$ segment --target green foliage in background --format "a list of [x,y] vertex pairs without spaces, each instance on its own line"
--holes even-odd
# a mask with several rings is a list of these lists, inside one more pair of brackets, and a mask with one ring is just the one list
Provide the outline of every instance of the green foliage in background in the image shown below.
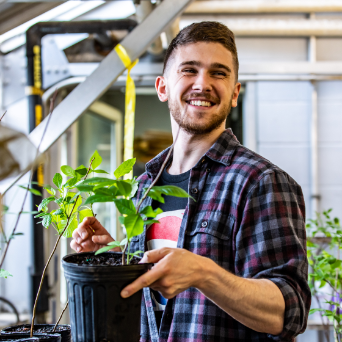
[[[342,333],[342,264],[341,256],[342,242],[342,229],[338,218],[331,218],[330,213],[332,209],[317,215],[316,220],[310,220],[306,226],[308,234],[308,239],[307,243],[309,264],[311,268],[309,275],[309,283],[312,294],[318,301],[319,308],[311,309],[309,313],[320,312],[322,317],[326,317],[333,322],[336,336]],[[329,305],[329,309],[322,308],[322,303],[320,303],[320,295],[330,296],[332,300],[325,300],[325,303]],[[335,252],[335,255],[330,254],[328,251]]]

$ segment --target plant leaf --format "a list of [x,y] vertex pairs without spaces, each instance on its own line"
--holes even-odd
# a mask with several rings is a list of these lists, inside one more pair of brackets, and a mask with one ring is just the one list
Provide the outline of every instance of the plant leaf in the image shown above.
[[[76,213],[76,212],[78,208],[82,203],[82,198],[80,197],[78,197],[76,201],[76,205],[75,203],[72,203],[65,205],[65,211],[67,216],[71,215],[72,214]],[[73,208],[74,208],[73,212],[71,212]],[[74,206],[75,204],[75,208]]]
[[56,194],[56,190],[51,186],[49,185],[47,185],[43,187],[49,194],[54,195]]
[[99,169],[95,170],[91,170],[96,173],[109,174],[109,173],[104,170]]
[[135,165],[136,159],[137,158],[133,158],[125,161],[114,171],[114,176],[118,179],[124,175],[129,173],[133,168],[134,163]]
[[50,202],[55,200],[55,198],[56,197],[53,196],[43,199],[41,203],[39,204],[38,209],[39,213],[43,208],[47,207],[48,203],[50,203]]
[[3,269],[0,269],[0,277],[4,278],[8,278],[6,277],[11,276],[12,278],[12,275],[7,271]]
[[75,173],[82,177],[86,175],[87,171],[87,168],[83,165],[81,165],[75,169]]
[[125,217],[124,218],[124,224],[126,231],[127,238],[130,239],[135,236],[139,235],[143,232],[144,222],[140,215],[139,214],[135,214],[133,215],[129,215]]
[[79,222],[82,222],[83,221],[85,217],[92,217],[93,215],[92,210],[88,209],[84,209],[80,211],[79,212]]
[[151,206],[147,206],[141,210],[140,213],[145,215],[146,217],[155,218],[155,217],[163,212],[160,208],[158,208],[154,210],[153,209]]
[[120,241],[113,241],[109,243],[108,242],[107,246],[111,246],[113,248],[119,247],[120,245]]
[[118,180],[116,184],[118,188],[121,195],[128,198],[131,193],[132,189],[132,185],[128,182],[120,180]]
[[111,246],[106,246],[104,247],[103,247],[95,252],[95,255],[97,255],[108,251],[114,248]]
[[41,192],[38,190],[33,188],[29,188],[29,189],[25,186],[19,185],[19,187],[23,189],[28,191],[37,196],[42,196]]
[[[148,195],[150,197],[153,199],[160,201],[160,198],[162,194],[164,195],[178,197],[186,198],[189,197],[193,199],[194,200],[187,192],[179,187],[171,185],[166,185],[162,186],[156,186],[152,187]],[[164,204],[164,198],[163,200],[162,204],[163,202]],[[144,188],[144,192],[146,191]]]
[[74,169],[67,165],[63,165],[62,167],[61,165],[61,171],[67,176],[71,177],[75,177],[76,175],[75,171],[74,170]]
[[84,204],[90,204],[100,202],[111,202],[113,201],[113,197],[112,196],[100,195],[93,195],[89,197],[88,197],[85,202]]
[[56,173],[53,178],[53,183],[56,185],[59,190],[62,184],[63,180],[63,179],[60,173]]
[[124,215],[136,214],[136,210],[132,200],[122,199],[114,199],[115,204],[119,212]]
[[[102,177],[91,177],[93,178],[89,178],[85,180],[84,180],[77,185],[77,186],[82,185],[86,185],[90,184],[94,185],[98,185],[103,182],[107,182],[111,179],[103,177]],[[117,182],[114,180],[110,180],[114,183]]]
[[70,187],[68,188],[72,188],[78,181],[77,175],[76,177],[71,178],[64,184],[67,185]]
[[107,186],[111,186],[115,185],[117,181],[115,180],[108,179],[107,182],[102,182],[99,184],[94,186],[93,191],[96,191],[94,190],[99,189]]
[[80,184],[76,184],[76,187],[79,191],[84,192],[92,192],[94,187],[94,185],[81,184],[80,182]]
[[157,220],[152,219],[148,220],[146,220],[145,219],[144,224],[147,225],[154,223],[161,223]]
[[102,161],[102,157],[99,154],[97,150],[95,150],[95,151],[91,157],[90,156],[89,163],[90,163],[93,158],[94,158],[94,159],[91,165],[91,168],[94,170],[100,165]]
[[52,217],[51,214],[47,214],[49,215],[44,216],[42,223],[42,225],[46,228],[48,228],[50,225],[52,221]]

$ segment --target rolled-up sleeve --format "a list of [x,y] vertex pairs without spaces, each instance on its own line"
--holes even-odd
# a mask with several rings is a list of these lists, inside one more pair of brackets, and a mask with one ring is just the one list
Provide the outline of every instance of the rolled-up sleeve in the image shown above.
[[268,336],[275,341],[292,341],[294,337],[305,330],[311,302],[311,293],[307,282],[308,274],[308,263],[306,249],[305,216],[305,208],[303,195],[300,186],[284,172],[278,170],[268,170],[249,191],[241,213],[241,220],[235,238],[235,273],[243,277],[258,279],[269,279],[277,285],[283,295],[285,302],[284,326],[281,334],[276,336],[270,335]]

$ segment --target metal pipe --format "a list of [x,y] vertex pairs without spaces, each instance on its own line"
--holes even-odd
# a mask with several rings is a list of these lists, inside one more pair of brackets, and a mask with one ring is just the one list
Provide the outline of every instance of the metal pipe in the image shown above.
[[[150,0],[146,0],[140,1],[141,0],[137,1],[133,1],[136,9],[136,18],[139,24],[145,20],[152,11],[153,11],[154,7]],[[163,49],[161,37],[159,36],[150,46],[147,50],[147,51],[153,55],[160,55],[163,53]]]
[[[320,197],[319,193],[318,176],[318,107],[317,90],[317,86],[316,81],[312,80],[311,82],[312,86],[311,103],[311,111],[310,134],[310,178],[311,182],[310,207],[311,211],[310,215],[311,219],[315,219],[316,214],[319,210],[319,203]],[[309,63],[316,63],[317,59],[317,42],[315,36],[310,36],[308,44],[308,57]],[[310,20],[315,20],[315,13],[310,13]]]
[[295,13],[300,12],[304,13],[321,12],[342,12],[342,5],[341,1],[335,0],[297,1],[299,0],[275,1],[259,1],[255,0],[251,1],[197,1],[193,3],[186,9],[185,13],[198,14],[216,13],[225,14],[231,13],[235,14],[240,13]]
[[234,32],[235,36],[284,36],[300,37],[319,36],[338,37],[342,36],[342,20],[334,19],[254,19],[238,19],[228,18],[224,15],[198,15],[194,16],[190,15],[184,15],[181,19],[181,23],[183,27],[195,22],[199,22],[205,20],[212,20],[221,22],[229,27]]

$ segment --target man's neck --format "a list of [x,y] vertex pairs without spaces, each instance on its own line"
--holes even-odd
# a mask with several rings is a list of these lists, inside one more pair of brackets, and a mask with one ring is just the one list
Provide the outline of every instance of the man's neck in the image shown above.
[[[184,173],[189,170],[196,165],[199,160],[209,149],[215,142],[225,129],[223,126],[207,134],[203,135],[195,135],[188,133],[181,129],[174,148],[173,155],[173,159],[171,164],[167,171],[172,175],[176,175]],[[172,130],[174,139],[175,139],[179,126],[174,122],[172,122]]]

